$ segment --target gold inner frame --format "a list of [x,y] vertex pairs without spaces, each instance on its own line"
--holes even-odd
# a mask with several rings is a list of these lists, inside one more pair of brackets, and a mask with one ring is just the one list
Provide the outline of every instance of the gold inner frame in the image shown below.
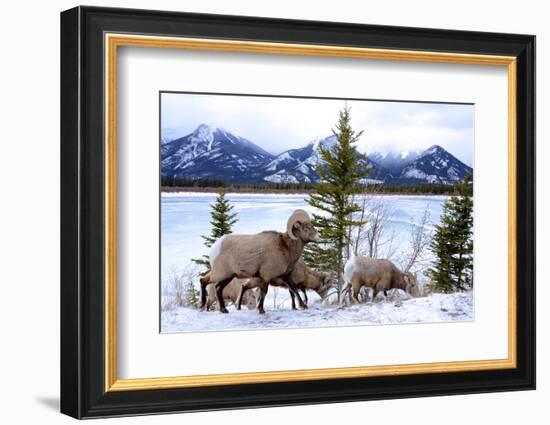
[[[316,45],[169,37],[105,33],[105,44],[105,214],[105,391],[121,391],[277,382],[416,374],[421,373],[438,373],[516,368],[516,287],[517,283],[516,268],[517,239],[516,226],[516,86],[516,57],[502,56],[380,49]],[[504,359],[371,366],[223,374],[122,379],[117,379],[116,366],[117,359],[116,290],[116,232],[116,183],[117,51],[118,46],[124,46],[275,54],[403,61],[502,66],[507,67],[508,77],[508,357]]]

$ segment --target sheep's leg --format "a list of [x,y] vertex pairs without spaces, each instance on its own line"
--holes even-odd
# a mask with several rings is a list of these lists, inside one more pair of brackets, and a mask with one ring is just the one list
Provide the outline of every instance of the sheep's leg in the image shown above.
[[239,292],[236,303],[235,303],[237,310],[241,310],[242,299],[244,294],[249,288],[245,288],[246,285],[242,285]]
[[269,287],[268,283],[264,282],[260,287],[260,299],[258,303],[258,313],[261,314],[265,314],[264,305],[264,303],[265,297],[268,291],[268,287]]
[[352,286],[351,293],[351,297],[352,303],[356,303],[359,304],[360,302],[358,296],[359,292],[359,288],[355,287],[357,286]]
[[351,302],[359,304],[360,302],[359,298],[358,297],[363,286],[363,283],[359,278],[355,277],[351,282]]
[[362,287],[358,292],[358,299],[361,301],[359,302],[365,303],[368,295],[368,290],[366,287]]
[[297,286],[292,280],[289,275],[286,281],[288,287],[290,291],[294,292],[294,294],[298,300],[299,306],[303,309],[307,309],[307,306],[302,299],[298,292],[298,290]]
[[208,284],[208,282],[203,282],[202,278],[200,283],[201,289],[200,294],[201,300],[200,309],[202,310],[206,307],[207,312],[210,305],[207,304],[207,294],[206,287]]
[[216,293],[217,301],[219,305],[219,309],[221,313],[228,313],[228,311],[225,306],[224,298],[223,297],[223,289],[230,283],[233,278],[234,277],[229,278],[221,281],[216,284]]
[[[342,300],[345,301],[346,297],[346,295],[350,292],[351,288],[351,283],[347,283],[346,287],[343,289],[342,294]],[[352,302],[351,297],[351,293],[350,296],[350,303]]]
[[292,310],[296,310],[297,308],[296,309],[295,297],[294,293],[289,288],[289,293],[291,297],[292,306]]
[[301,302],[298,292],[291,289],[289,285],[287,285],[291,298],[292,304],[292,310],[297,310],[295,300],[297,296],[300,302]]
[[363,286],[362,283],[359,278],[355,277],[354,277],[351,282],[351,302],[354,303],[360,303],[358,296],[362,286]]
[[295,289],[294,292],[300,306],[300,308],[305,309],[309,308],[308,307],[307,304],[303,301],[297,289]]
[[304,300],[307,307],[308,302],[308,298],[307,295],[306,290],[307,289],[301,288],[302,291],[304,296]]
[[237,310],[241,310],[241,306],[243,297],[246,291],[249,291],[247,290],[260,286],[258,285],[259,279],[257,278],[250,278],[246,283],[241,286],[238,297],[237,296],[236,306]]

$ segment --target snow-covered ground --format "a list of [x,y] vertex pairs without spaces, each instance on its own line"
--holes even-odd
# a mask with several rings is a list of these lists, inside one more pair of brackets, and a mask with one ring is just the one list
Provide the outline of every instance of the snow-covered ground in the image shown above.
[[308,310],[273,309],[266,305],[266,315],[259,315],[256,311],[244,309],[238,312],[233,306],[228,306],[229,314],[222,314],[217,311],[208,312],[190,308],[180,307],[163,311],[161,319],[162,332],[170,333],[175,332],[232,330],[246,330],[272,328],[291,328],[393,324],[416,323],[428,323],[452,321],[470,321],[474,319],[473,292],[448,294],[435,294],[425,297],[410,299],[397,299],[344,306],[328,306],[317,303],[310,306]]

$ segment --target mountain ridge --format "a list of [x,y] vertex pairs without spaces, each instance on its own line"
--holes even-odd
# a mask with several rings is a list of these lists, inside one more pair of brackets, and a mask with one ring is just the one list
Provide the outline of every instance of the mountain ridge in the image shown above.
[[[295,183],[315,183],[320,180],[316,169],[322,161],[319,149],[320,144],[329,148],[337,142],[336,135],[315,138],[300,148],[289,149],[277,155],[271,154],[248,139],[236,135],[220,127],[206,124],[202,124],[189,134],[161,144],[161,174],[163,178],[182,179],[214,179],[223,180],[229,183]],[[366,156],[365,165],[372,169],[367,181],[372,183],[405,184],[409,185],[424,184],[453,184],[463,180],[472,169],[439,145],[434,145],[425,150],[389,151],[383,153],[375,151]]]

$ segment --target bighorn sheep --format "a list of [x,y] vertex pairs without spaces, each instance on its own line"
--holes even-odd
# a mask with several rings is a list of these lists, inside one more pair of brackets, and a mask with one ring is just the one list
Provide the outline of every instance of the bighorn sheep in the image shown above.
[[[225,301],[228,300],[234,304],[236,304],[238,297],[240,293],[241,287],[248,279],[242,279],[234,278],[223,290],[223,296]],[[208,311],[212,305],[216,302],[216,289],[214,284],[210,284],[206,286],[207,295],[206,310]],[[245,304],[248,309],[252,310],[256,308],[257,304],[257,300],[255,294],[252,292],[247,292],[243,298],[242,302]]]
[[318,241],[318,235],[306,211],[298,209],[294,211],[287,221],[286,233],[267,231],[252,235],[239,235],[231,234],[223,236],[212,246],[210,255],[211,271],[200,279],[201,283],[201,309],[206,305],[206,285],[210,283],[216,283],[216,294],[221,313],[228,313],[223,298],[223,290],[233,278],[251,278],[242,287],[237,303],[238,309],[247,290],[256,287],[260,288],[258,303],[258,310],[259,314],[264,314],[264,301],[270,281],[278,277],[286,277],[286,282],[291,290],[296,290],[295,284],[289,276],[301,255],[306,244]]
[[[315,291],[322,298],[324,298],[329,289],[334,285],[335,277],[332,273],[319,272],[308,267],[301,258],[296,264],[291,274],[292,281],[296,284],[297,288],[303,292],[306,306],[308,301],[306,290],[310,289]],[[270,284],[277,286],[287,286],[285,279],[280,277],[271,281]],[[292,308],[296,310],[295,295],[293,291],[289,290],[292,302]]]
[[409,272],[402,273],[391,261],[383,259],[376,259],[359,256],[352,256],[346,263],[344,269],[344,279],[347,285],[343,293],[351,290],[351,297],[352,301],[359,302],[357,295],[361,287],[365,286],[373,289],[373,301],[377,295],[382,290],[386,296],[387,291],[394,288],[402,289],[414,297],[420,296],[420,290],[417,284],[415,275]]

